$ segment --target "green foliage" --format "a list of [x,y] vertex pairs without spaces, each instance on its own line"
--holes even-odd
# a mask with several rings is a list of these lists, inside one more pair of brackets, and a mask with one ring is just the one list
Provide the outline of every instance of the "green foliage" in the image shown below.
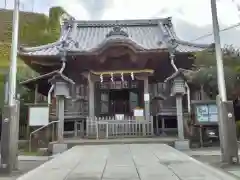
[[[207,94],[215,98],[218,93],[217,74],[217,70],[216,66],[213,67],[205,68],[201,68],[195,75],[193,78],[193,82],[197,84],[201,84]],[[236,77],[237,77],[237,73],[234,71],[233,71],[231,67],[229,67],[225,66],[224,71],[225,76],[226,84],[227,91],[229,96],[231,96],[237,82],[238,81]]]
[[[64,13],[63,9],[59,7],[50,8],[49,17],[43,14],[24,12],[20,12],[19,17],[19,44],[26,46],[35,46],[44,45],[48,43],[52,43],[58,39],[60,35],[60,25],[59,20],[60,16]],[[14,13],[10,10],[0,10],[0,69],[6,69],[8,72],[11,47],[12,31],[12,15]],[[23,64],[21,60],[18,60],[18,64],[17,85],[17,92],[20,93],[21,99],[21,103],[22,105],[27,102],[32,103],[34,98],[34,93],[23,87],[19,85],[19,82],[35,75],[33,71],[30,68]],[[0,108],[3,104],[4,94],[4,72],[0,76]],[[26,106],[21,106],[21,119],[26,119],[27,111]]]
[[[60,25],[59,20],[60,16],[64,13],[63,9],[59,7],[50,8],[49,17],[43,14],[24,12],[20,12],[19,19],[19,44],[27,46],[37,46],[42,45],[56,41],[59,37],[60,33]],[[0,67],[8,65],[10,51],[11,46],[12,30],[12,16],[13,12],[10,10],[0,10],[0,25],[1,23],[0,30]]]
[[[195,64],[197,67],[201,67],[201,66],[205,67],[216,66],[216,58],[215,53],[206,51],[204,51],[196,54]],[[229,66],[227,67],[235,68],[236,66],[240,67],[240,56],[236,56],[229,54],[224,53],[223,56],[224,67],[225,66]]]
[[[196,54],[195,64],[197,68],[197,69],[201,69],[196,73],[195,73],[193,78],[192,79],[193,82],[197,85],[202,85],[209,96],[216,97],[218,87],[217,84],[217,75],[216,60],[215,53],[206,51],[204,51]],[[224,69],[226,85],[228,96],[231,97],[234,90],[239,83],[240,63],[240,57],[238,51],[239,50],[234,49],[231,47],[226,47],[222,49],[223,55]]]
[[237,120],[236,123],[237,137],[239,141],[240,138],[240,120]]

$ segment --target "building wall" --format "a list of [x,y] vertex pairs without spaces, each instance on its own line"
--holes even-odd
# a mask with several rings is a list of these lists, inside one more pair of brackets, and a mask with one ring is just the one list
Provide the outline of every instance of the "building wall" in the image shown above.
[[[169,114],[165,114],[170,116],[173,114],[172,111],[176,111],[176,102],[175,97],[170,96],[170,90],[168,86],[161,82],[157,83],[153,83],[149,84],[149,92],[152,100],[151,103],[151,114],[156,115],[162,112],[169,112]],[[81,82],[76,84],[71,93],[72,99],[66,99],[65,104],[65,111],[72,114],[77,113],[81,115],[88,116],[88,84]],[[95,87],[95,112],[97,117],[104,113],[104,107],[109,111],[109,103],[107,98],[109,90],[105,87],[100,87],[104,85],[96,82]],[[205,99],[203,100],[210,99],[206,95],[206,93],[202,92],[199,88],[191,87],[191,100],[200,100]],[[143,107],[143,89],[139,84],[140,94],[139,92],[138,106]],[[183,107],[187,110],[187,96],[185,95],[183,99]],[[108,113],[105,114],[108,115]]]

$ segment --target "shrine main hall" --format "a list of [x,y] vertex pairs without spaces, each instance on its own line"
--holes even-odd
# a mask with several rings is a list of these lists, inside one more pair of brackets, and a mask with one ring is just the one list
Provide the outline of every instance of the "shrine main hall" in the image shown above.
[[[79,21],[66,16],[61,24],[61,34],[58,41],[48,44],[36,47],[21,47],[19,50],[19,56],[28,66],[40,75],[22,82],[22,85],[38,93],[48,97],[48,103],[51,108],[50,121],[56,119],[61,119],[63,132],[70,130],[75,121],[85,121],[86,118],[97,118],[114,117],[120,114],[122,118],[134,116],[134,110],[138,109],[142,109],[144,119],[148,120],[152,117],[158,121],[164,119],[163,123],[154,123],[154,129],[165,128],[177,128],[179,123],[177,119],[176,97],[171,92],[171,84],[167,79],[181,70],[188,70],[192,69],[194,63],[195,53],[210,48],[209,44],[195,44],[179,39],[175,33],[171,18],[136,20],[98,21]],[[198,89],[194,86],[185,82],[182,97],[182,106],[183,112],[188,111],[190,100],[196,100]]]

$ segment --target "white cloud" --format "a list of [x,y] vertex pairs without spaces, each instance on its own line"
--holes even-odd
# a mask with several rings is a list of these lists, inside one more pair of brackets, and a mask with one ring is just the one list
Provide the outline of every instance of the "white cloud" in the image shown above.
[[[136,19],[171,16],[176,18],[180,18],[190,23],[200,26],[206,25],[212,23],[211,16],[210,0],[111,0],[114,2],[112,6],[105,9],[103,17],[99,17],[99,19]],[[235,4],[230,0],[219,0],[217,5],[218,9],[218,15],[220,20],[222,24],[229,25],[239,22],[239,15],[236,4]],[[90,18],[89,13],[95,13],[93,12],[88,12],[81,4],[81,0],[54,0],[56,5],[60,5],[64,7],[69,13],[78,19],[85,20],[89,20]],[[240,4],[240,0],[235,0],[235,2]],[[179,9],[181,12],[180,14]]]
[[91,20],[89,19],[90,17],[87,11],[82,5],[79,0],[53,0],[54,2],[53,4],[55,5],[62,6],[70,15],[75,17],[76,19],[83,20]]

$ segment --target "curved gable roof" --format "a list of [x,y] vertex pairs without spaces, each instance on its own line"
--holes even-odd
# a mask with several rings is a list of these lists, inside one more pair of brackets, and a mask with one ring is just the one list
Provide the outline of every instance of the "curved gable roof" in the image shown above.
[[[21,48],[18,53],[23,56],[55,56],[59,54],[62,46],[63,42],[67,45],[66,47],[68,52],[76,52],[80,54],[88,53],[92,53],[97,51],[107,44],[112,43],[112,44],[121,42],[131,44],[135,49],[139,51],[158,50],[164,50],[169,48],[169,42],[174,40],[176,47],[176,51],[181,52],[191,52],[200,51],[209,47],[209,45],[204,45],[194,44],[180,40],[176,35],[172,25],[171,18],[166,18],[162,19],[138,20],[107,21],[80,21],[72,20],[65,22],[62,28],[62,35],[60,40],[54,43],[43,46],[36,47],[32,48]],[[114,28],[119,27],[118,31],[114,33]]]

